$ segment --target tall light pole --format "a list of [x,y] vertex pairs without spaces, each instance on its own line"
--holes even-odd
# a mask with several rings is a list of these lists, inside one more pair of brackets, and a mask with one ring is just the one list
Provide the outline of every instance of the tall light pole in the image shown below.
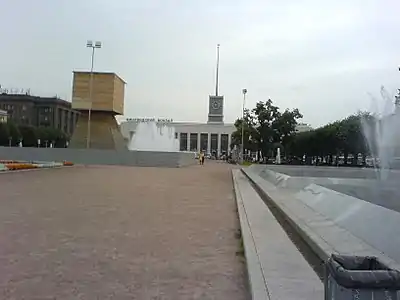
[[245,108],[245,104],[247,89],[243,89],[242,91],[243,95],[243,99],[242,114],[242,120],[241,137],[241,162],[243,165],[244,159],[244,126]]
[[91,120],[92,100],[93,80],[93,76],[94,58],[95,50],[96,48],[100,49],[102,45],[100,41],[96,41],[94,44],[90,39],[88,42],[87,40],[87,46],[88,48],[92,48],[91,61],[90,81],[89,86],[89,101],[90,103],[88,111],[87,138],[87,143],[86,147],[90,149],[91,131]]

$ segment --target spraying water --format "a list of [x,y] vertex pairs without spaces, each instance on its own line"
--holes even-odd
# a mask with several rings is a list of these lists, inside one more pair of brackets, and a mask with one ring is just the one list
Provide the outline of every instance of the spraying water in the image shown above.
[[277,150],[276,160],[276,164],[281,164],[281,156],[280,147],[278,147]]
[[154,121],[147,122],[139,122],[128,146],[129,150],[144,151],[179,152],[179,141],[175,137],[175,131],[174,127],[170,125],[165,123],[161,123]]
[[[370,151],[373,157],[374,168],[378,179],[382,180],[386,180],[390,174],[390,169],[399,153],[397,153],[400,148],[400,111],[396,111],[393,98],[382,85],[380,93],[383,101],[380,101],[372,96],[373,110],[372,115],[365,116],[362,120],[362,129]],[[400,99],[400,93],[396,97],[396,104]],[[383,102],[383,108],[379,108],[379,102]]]

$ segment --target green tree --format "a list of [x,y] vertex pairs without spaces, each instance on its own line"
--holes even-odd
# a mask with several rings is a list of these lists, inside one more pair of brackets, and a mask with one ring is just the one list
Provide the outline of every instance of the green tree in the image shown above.
[[[370,122],[374,123],[374,117],[366,113],[359,113],[346,118],[326,125],[309,132],[300,133],[295,135],[292,140],[289,148],[291,154],[297,156],[306,156],[306,160],[310,162],[312,160],[321,161],[325,161],[330,164],[337,163],[338,157],[343,155],[345,164],[347,164],[350,153],[353,157],[352,163],[356,164],[359,153],[363,156],[364,163],[366,155],[371,152],[366,144],[363,130],[365,127],[363,122]],[[337,161],[332,161],[335,156]]]
[[18,127],[15,123],[10,120],[7,123],[8,130],[9,136],[9,141],[11,138],[11,145],[14,146],[18,145],[20,141],[21,137],[21,135]]
[[61,130],[57,130],[56,138],[55,141],[54,139],[55,143],[54,147],[61,148],[65,147],[67,142],[70,138],[65,132]]
[[263,156],[273,155],[273,152],[276,147],[284,147],[284,145],[289,143],[295,131],[298,119],[302,117],[298,109],[290,110],[285,110],[282,114],[279,110],[279,107],[274,105],[271,99],[266,100],[268,101],[259,101],[252,110],[246,110],[244,120],[240,119],[235,121],[236,130],[232,135],[233,144],[239,145],[241,143],[242,129],[242,124],[244,124],[244,133],[245,149],[247,149],[260,152]]
[[292,110],[286,109],[281,115],[272,122],[271,126],[274,133],[273,140],[276,146],[282,148],[283,150],[287,150],[287,148],[293,138],[294,137],[297,123],[297,120],[303,117],[301,113],[300,113],[298,109],[294,109]]
[[9,129],[6,123],[0,123],[0,146],[8,146],[9,142]]
[[232,135],[231,146],[237,145],[237,146],[241,145],[242,133],[242,128],[243,126],[244,137],[243,142],[244,140],[244,148],[246,149],[250,149],[254,151],[257,149],[254,138],[256,134],[254,127],[254,124],[253,117],[248,109],[245,109],[244,115],[244,119],[237,119],[234,124],[236,128],[236,130]]
[[53,147],[65,147],[66,143],[69,139],[68,135],[66,134],[61,130],[55,128],[47,127],[41,127],[37,128],[37,138],[40,139],[41,143],[41,147],[50,146],[50,144],[53,144]]
[[23,146],[26,147],[33,147],[37,146],[37,128],[33,126],[29,125],[20,125],[18,127],[21,137],[23,141]]

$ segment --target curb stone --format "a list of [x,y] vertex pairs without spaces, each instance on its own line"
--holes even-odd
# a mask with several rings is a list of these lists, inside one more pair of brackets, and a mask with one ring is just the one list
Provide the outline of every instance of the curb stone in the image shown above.
[[242,200],[242,196],[239,189],[236,181],[235,174],[240,172],[239,169],[233,169],[232,172],[232,176],[234,188],[234,193],[238,211],[241,231],[243,242],[246,261],[247,270],[248,278],[248,282],[252,299],[257,300],[261,299],[269,300],[271,299],[268,294],[268,289],[263,279],[264,278],[262,270],[257,257],[257,252],[254,239],[251,233],[251,231],[246,214],[246,211]]
[[244,174],[238,170],[232,172],[235,186],[239,216],[241,224],[247,265],[249,285],[251,291],[252,299],[291,299],[318,300],[323,298],[323,286],[320,279],[308,262],[290,238],[282,225]]

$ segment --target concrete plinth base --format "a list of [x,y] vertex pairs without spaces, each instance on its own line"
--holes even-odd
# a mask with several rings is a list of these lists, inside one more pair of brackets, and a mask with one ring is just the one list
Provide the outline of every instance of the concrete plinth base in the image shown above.
[[[121,134],[114,116],[114,113],[111,112],[91,111],[90,134],[90,149],[108,149],[119,150],[126,149],[126,143]],[[81,111],[76,127],[69,146],[70,148],[81,149],[87,148],[88,122],[88,111]]]

